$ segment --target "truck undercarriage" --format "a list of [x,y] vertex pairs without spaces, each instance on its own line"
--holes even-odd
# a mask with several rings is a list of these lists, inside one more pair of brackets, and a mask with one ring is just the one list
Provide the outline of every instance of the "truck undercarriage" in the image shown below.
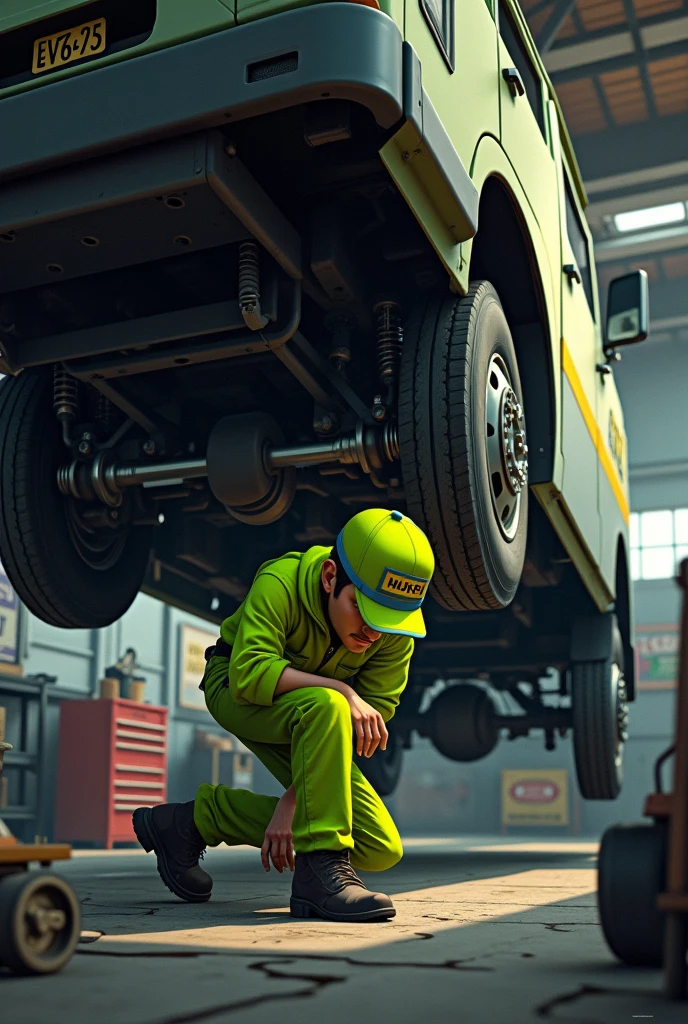
[[[65,81],[1,102],[0,127],[7,144],[0,159],[0,369],[11,375],[0,385],[2,560],[21,598],[42,619],[62,628],[106,625],[123,613],[139,589],[218,622],[242,601],[259,563],[290,548],[332,543],[344,520],[364,506],[400,507],[429,527],[439,558],[427,640],[419,646],[396,734],[403,743],[416,728],[449,756],[468,761],[489,752],[503,727],[518,736],[541,727],[551,747],[555,733],[575,725],[573,710],[542,702],[539,679],[553,668],[560,676],[559,695],[568,696],[574,623],[602,622],[601,657],[610,664],[615,616],[600,616],[543,511],[528,495],[527,480],[550,480],[553,437],[546,364],[519,378],[513,343],[538,317],[535,300],[517,317],[507,284],[503,312],[495,288],[477,279],[465,300],[449,292],[446,270],[381,158],[380,151],[404,123],[420,124],[421,154],[445,155],[439,190],[456,214],[455,241],[475,235],[479,198],[421,86],[418,61],[390,19],[337,3],[303,10],[215,35],[110,68]],[[480,382],[487,476],[476,483],[457,413],[460,382],[452,368],[477,316],[493,317],[496,347],[485,359]],[[418,717],[419,694],[437,679],[483,679],[512,695],[520,714],[499,717],[482,687],[449,687],[430,716]],[[465,509],[482,485],[494,537],[485,541]],[[529,458],[522,405],[537,391],[531,422],[542,443]],[[625,690],[614,695],[612,747],[623,743]],[[442,724],[461,720],[475,726],[449,740]],[[108,97],[120,95],[133,102],[113,111]],[[476,244],[476,270],[491,269]],[[490,575],[497,548],[507,560]],[[493,549],[485,568],[480,551],[489,542]],[[527,259],[515,272],[530,277]]]

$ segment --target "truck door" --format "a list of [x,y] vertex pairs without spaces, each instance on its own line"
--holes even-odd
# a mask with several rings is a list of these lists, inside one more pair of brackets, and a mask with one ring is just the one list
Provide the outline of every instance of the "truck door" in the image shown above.
[[600,563],[601,533],[599,510],[599,450],[603,444],[598,423],[598,372],[596,368],[602,358],[596,283],[591,258],[592,241],[564,160],[561,162],[561,236],[562,338],[562,384],[561,433],[564,468],[563,473],[562,495],[573,522],[596,563]]
[[527,47],[515,16],[506,0],[499,0],[498,6],[501,137],[502,145],[524,190],[545,242],[550,261],[550,281],[543,281],[545,288],[554,288],[554,294],[548,295],[548,301],[552,297],[558,313],[559,297],[557,283],[560,245],[557,168],[549,136],[544,83]]

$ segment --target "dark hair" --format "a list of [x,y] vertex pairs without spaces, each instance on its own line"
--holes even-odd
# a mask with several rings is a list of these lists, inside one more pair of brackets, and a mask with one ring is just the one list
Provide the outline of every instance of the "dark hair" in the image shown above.
[[333,596],[337,599],[343,588],[352,582],[344,569],[336,547],[333,547],[328,557],[336,565],[336,582]]

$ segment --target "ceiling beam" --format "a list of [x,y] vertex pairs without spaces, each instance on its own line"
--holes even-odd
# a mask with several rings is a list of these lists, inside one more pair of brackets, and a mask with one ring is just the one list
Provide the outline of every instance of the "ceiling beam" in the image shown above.
[[[545,66],[554,85],[567,82],[577,81],[585,77],[638,67],[639,55],[635,47],[633,36],[629,31],[610,38],[608,47],[596,47],[592,49],[592,44],[579,44],[582,46],[589,46],[585,60],[581,59],[573,63],[562,64],[558,67],[549,67],[549,59],[545,56]],[[688,45],[685,39],[679,39],[661,46],[655,47],[647,53],[648,59],[656,61],[684,55],[688,50]],[[564,51],[550,51],[550,57]]]
[[623,0],[624,9],[630,30],[633,37],[638,59],[638,69],[640,74],[648,110],[651,117],[657,116],[658,112],[656,106],[654,92],[648,68],[648,54],[642,38],[640,22],[636,14],[632,0]]
[[555,0],[554,6],[544,24],[535,36],[535,42],[539,52],[543,55],[549,51],[566,19],[571,14],[578,0]]
[[551,49],[544,58],[545,66],[552,74],[595,63],[604,59],[632,52],[636,47],[649,52],[670,44],[688,40],[688,16],[664,16],[650,21],[637,19],[634,7],[628,7],[631,14],[627,19],[627,27],[623,29],[615,28],[599,32],[585,33],[583,40],[575,43],[563,43]]
[[645,167],[600,178],[594,179],[588,178],[585,182],[586,190],[589,196],[635,188],[641,186],[680,178],[682,184],[688,174],[688,160],[680,160],[674,162],[656,166]]
[[686,140],[688,136],[688,113],[671,115],[630,125],[609,127],[606,131],[574,136],[573,142],[574,149],[585,180],[604,178],[621,174],[627,174],[684,160],[686,156]]

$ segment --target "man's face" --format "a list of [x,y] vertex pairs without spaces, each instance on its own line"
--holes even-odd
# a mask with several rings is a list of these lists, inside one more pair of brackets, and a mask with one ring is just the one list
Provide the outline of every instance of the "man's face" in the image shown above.
[[349,650],[355,653],[361,653],[369,649],[372,644],[380,638],[381,633],[368,626],[364,621],[358,609],[354,584],[347,584],[335,598],[334,594],[336,579],[336,564],[328,559],[323,565],[321,577],[323,586],[328,596],[328,611],[331,622],[342,644]]

